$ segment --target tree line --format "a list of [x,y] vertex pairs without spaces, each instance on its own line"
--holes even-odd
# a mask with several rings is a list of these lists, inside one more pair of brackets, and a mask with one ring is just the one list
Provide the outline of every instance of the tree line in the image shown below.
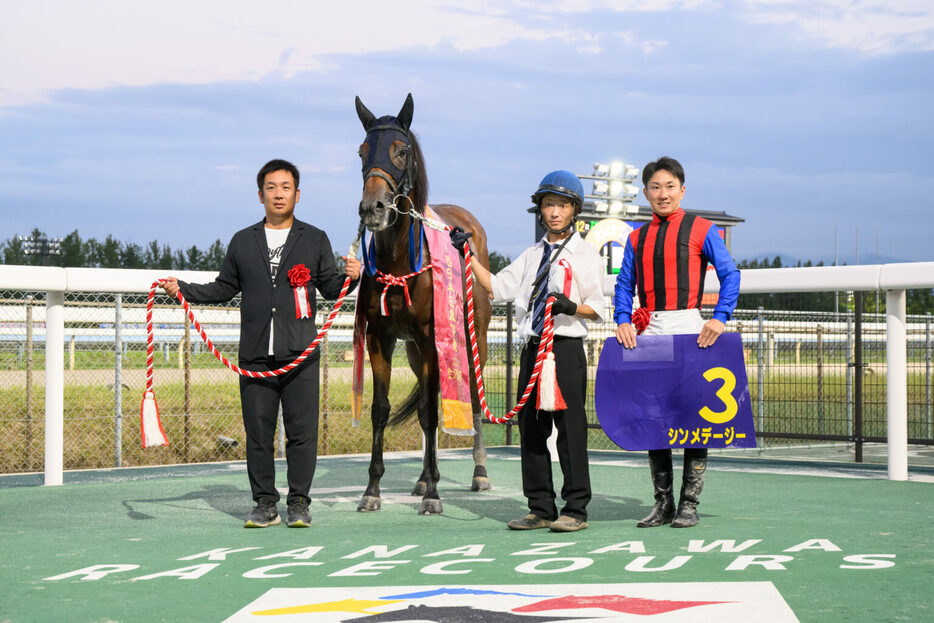
[[[59,254],[27,253],[26,244],[16,235],[4,241],[0,247],[0,256],[3,264],[18,265],[77,267],[128,268],[178,270],[220,270],[227,246],[218,239],[204,250],[195,245],[187,248],[172,249],[170,245],[154,240],[145,245],[120,241],[110,235],[102,240],[94,238],[84,240],[76,230],[61,239]],[[44,232],[37,228],[28,236],[34,240],[47,238]]]
[[[825,291],[818,292],[741,294],[738,299],[737,308],[747,310],[761,307],[765,310],[851,312],[855,311],[855,297],[852,293],[844,292]],[[906,295],[906,314],[923,314],[934,310],[934,288],[933,289],[907,290]],[[867,313],[885,313],[885,293],[872,291],[862,293],[862,312]],[[774,268],[784,268],[780,256],[775,256],[771,261],[767,258],[738,261],[736,266],[741,269]],[[798,261],[794,267],[824,266],[823,260],[815,263],[810,260],[804,262]]]
[[[219,238],[203,249],[195,245],[185,248],[174,249],[168,244],[153,240],[144,245],[116,240],[111,234],[102,240],[94,238],[84,240],[76,229],[61,240],[59,255],[27,254],[24,242],[16,235],[0,244],[0,256],[3,264],[72,267],[134,268],[171,270],[195,270],[220,271],[227,247]],[[854,297],[849,293],[819,292],[790,293],[741,294],[737,305],[741,309],[755,309],[817,311],[854,311]],[[907,291],[906,311],[911,314],[921,314],[934,310],[934,289]],[[780,256],[774,258],[743,260],[737,263],[739,269],[783,268]],[[863,295],[863,312],[885,312],[885,295],[877,297],[872,292]],[[495,251],[490,251],[491,272],[497,273],[511,262],[510,258]],[[29,236],[34,240],[46,238],[46,234],[36,227]],[[823,261],[815,262],[797,262],[796,267],[824,266]],[[340,254],[335,254],[341,267]]]
[[[170,245],[154,240],[145,245],[120,241],[109,235],[102,240],[91,238],[84,240],[76,230],[61,239],[59,255],[26,254],[26,245],[17,234],[0,244],[0,258],[3,264],[43,266],[159,269],[166,270],[193,270],[220,271],[226,252],[226,246],[219,238],[204,250],[196,245],[173,250]],[[510,263],[511,259],[493,250],[490,254],[490,261],[493,272],[497,272]],[[34,240],[48,239],[44,232],[37,228],[28,236]],[[342,269],[341,254],[335,253]]]

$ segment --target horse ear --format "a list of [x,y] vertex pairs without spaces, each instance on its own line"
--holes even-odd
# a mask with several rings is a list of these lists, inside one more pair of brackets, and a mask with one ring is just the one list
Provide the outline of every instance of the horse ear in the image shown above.
[[409,93],[397,117],[398,120],[407,132],[410,128],[410,124],[412,123],[414,103],[411,93]]
[[358,95],[355,98],[355,105],[358,116],[365,130],[369,129],[375,119],[375,115],[365,107]]

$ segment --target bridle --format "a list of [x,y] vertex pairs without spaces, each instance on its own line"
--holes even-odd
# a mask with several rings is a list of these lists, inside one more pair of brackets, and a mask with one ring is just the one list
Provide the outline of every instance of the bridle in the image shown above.
[[[367,128],[365,143],[370,147],[367,158],[362,167],[364,186],[371,177],[377,177],[387,183],[393,196],[390,208],[399,214],[417,211],[409,196],[417,173],[417,165],[413,151],[413,143],[409,131],[399,124],[388,122]],[[399,169],[392,161],[389,148],[396,137],[387,136],[387,131],[403,136],[406,152],[404,169]],[[397,205],[402,197],[408,200],[410,210],[404,211],[400,210]]]
[[[416,177],[418,167],[414,152],[414,142],[408,130],[393,117],[382,117],[376,125],[366,128],[365,144],[369,147],[366,159],[362,165],[364,187],[370,178],[376,177],[386,182],[393,196],[392,201],[385,207],[394,213],[386,228],[394,225],[399,216],[410,216],[409,227],[409,263],[413,274],[419,274],[422,270],[422,233],[421,229],[416,233],[415,223],[422,220],[422,216],[410,196]],[[390,151],[391,143],[402,138],[405,148],[405,165],[400,170],[391,159]],[[364,246],[364,265],[368,274],[373,275],[377,273],[375,265],[375,251]],[[408,202],[407,208],[399,208],[401,198]],[[370,242],[371,248],[374,241],[372,237]],[[417,249],[414,243],[418,240]]]

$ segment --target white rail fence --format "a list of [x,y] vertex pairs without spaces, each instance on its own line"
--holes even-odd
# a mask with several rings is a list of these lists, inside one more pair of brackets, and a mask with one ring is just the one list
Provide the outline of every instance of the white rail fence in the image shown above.
[[[828,267],[762,269],[743,271],[741,290],[744,294],[775,293],[871,291],[882,290],[886,291],[886,355],[888,479],[905,481],[908,476],[908,430],[906,289],[934,288],[934,262],[893,264]],[[0,290],[46,291],[45,326],[45,407],[44,484],[59,485],[63,483],[64,439],[65,293],[147,293],[151,282],[166,275],[165,271],[144,270],[42,267],[0,265]],[[189,281],[204,282],[214,280],[216,272],[177,271],[176,276]],[[705,287],[707,292],[716,292],[720,285],[711,271]],[[606,277],[605,288],[608,295],[612,293],[614,277]],[[228,316],[237,312],[219,312]]]

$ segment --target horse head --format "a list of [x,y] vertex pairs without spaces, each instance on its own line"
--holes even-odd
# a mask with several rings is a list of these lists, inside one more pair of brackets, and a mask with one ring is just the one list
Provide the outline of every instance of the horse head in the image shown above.
[[413,208],[420,212],[427,199],[427,179],[420,148],[414,136],[410,131],[414,105],[413,97],[409,93],[397,117],[385,116],[378,118],[366,108],[359,97],[355,98],[356,109],[367,136],[359,149],[364,184],[362,197],[359,207],[359,214],[366,227],[374,232],[386,229],[394,222],[391,213],[395,211],[407,212]]

